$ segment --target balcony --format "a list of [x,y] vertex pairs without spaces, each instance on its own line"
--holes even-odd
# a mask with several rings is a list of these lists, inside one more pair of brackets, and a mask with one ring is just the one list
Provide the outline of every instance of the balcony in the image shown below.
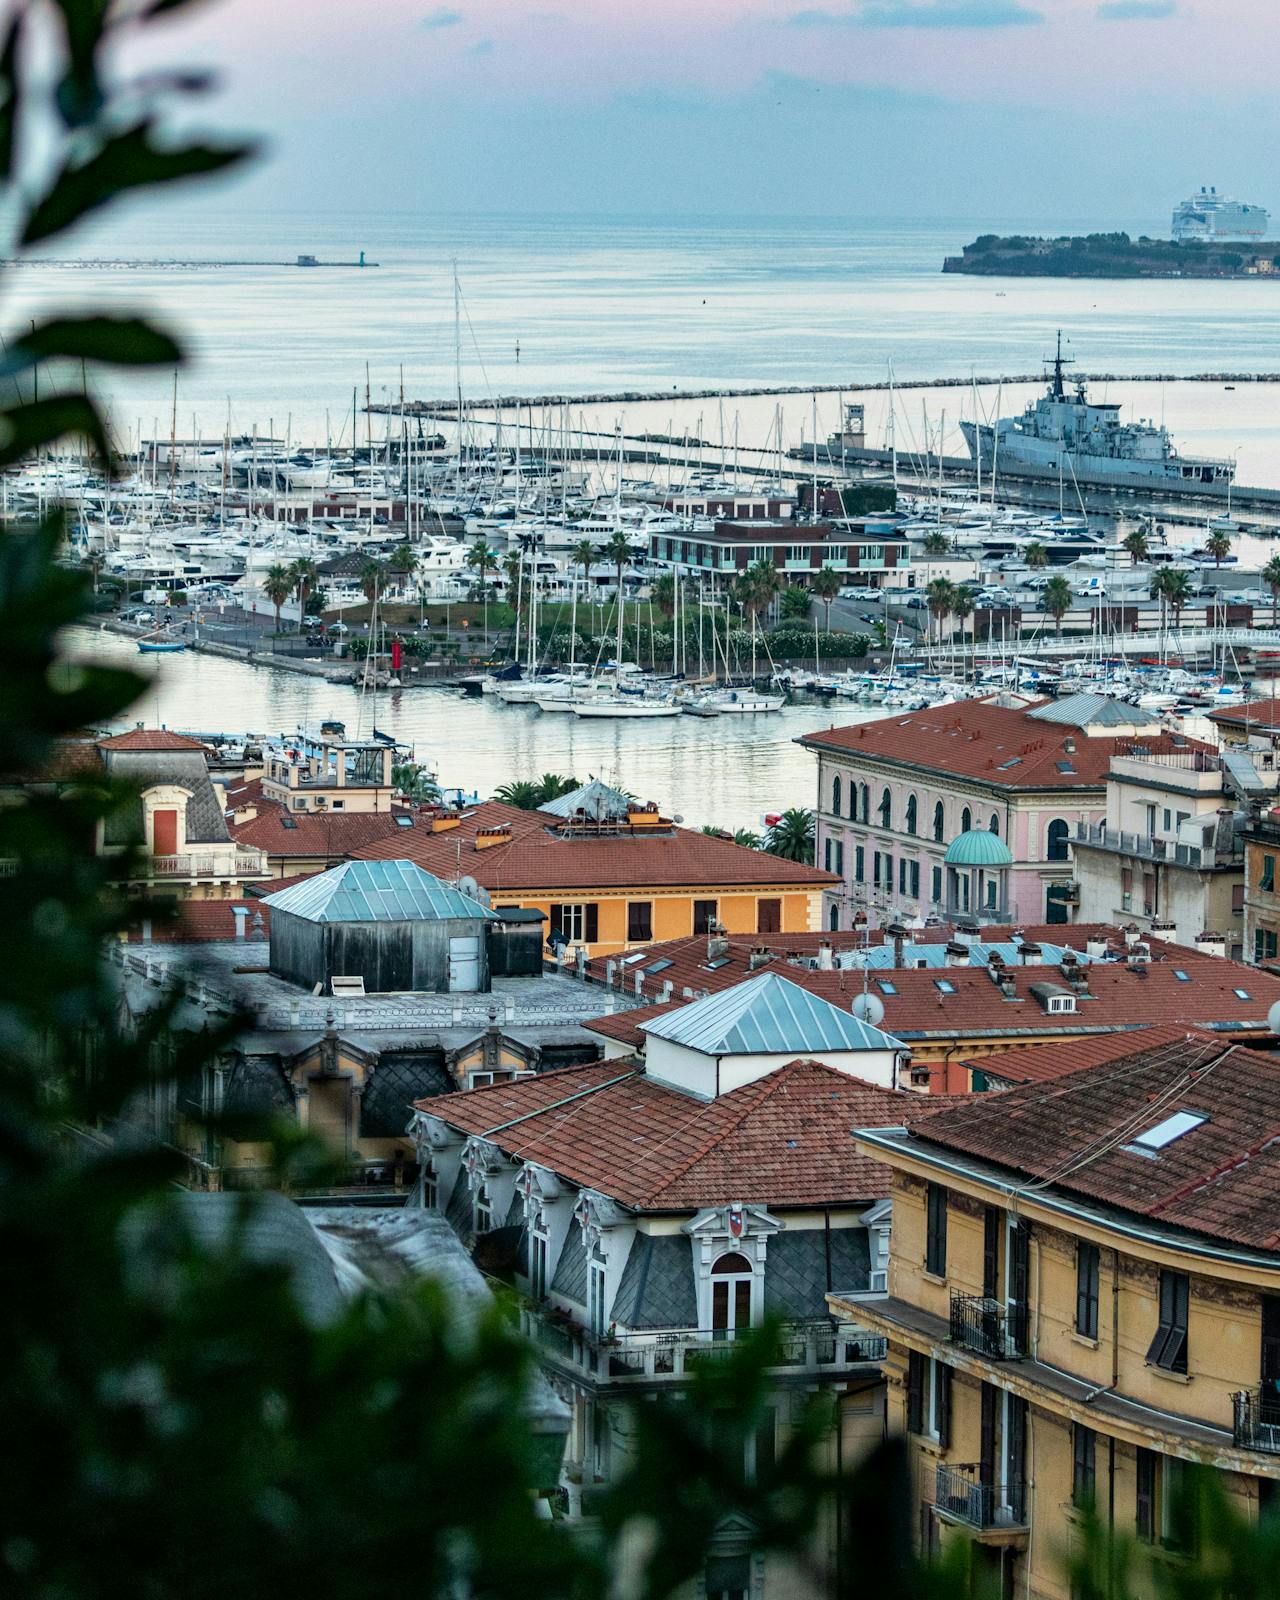
[[1236,1447],[1280,1455],[1280,1385],[1272,1382],[1251,1390],[1239,1392],[1233,1395],[1233,1438]]
[[1027,1532],[1025,1487],[1023,1483],[1000,1485],[981,1482],[974,1467],[966,1466],[940,1466],[936,1467],[934,1510],[939,1517],[971,1530],[980,1536],[996,1536],[996,1543],[1023,1535]]
[[[677,1330],[599,1337],[564,1314],[525,1304],[520,1311],[520,1327],[550,1364],[594,1385],[646,1386],[690,1379],[699,1367],[729,1358],[735,1341],[718,1330]],[[782,1324],[780,1360],[772,1370],[778,1373],[832,1377],[882,1362],[887,1354],[887,1339],[850,1324],[819,1319]]]
[[968,1351],[993,1360],[1018,1359],[1026,1354],[1026,1307],[1006,1304],[991,1297],[967,1295],[952,1291],[951,1300],[949,1334],[950,1342]]
[[267,876],[266,858],[259,853],[215,856],[187,853],[149,857],[146,861],[146,871],[154,878],[216,879],[227,880]]
[[1073,844],[1168,866],[1199,870],[1241,866],[1243,862],[1243,846],[1238,836],[1233,849],[1221,853],[1211,846],[1200,846],[1138,833],[1111,829],[1104,824],[1077,822]]

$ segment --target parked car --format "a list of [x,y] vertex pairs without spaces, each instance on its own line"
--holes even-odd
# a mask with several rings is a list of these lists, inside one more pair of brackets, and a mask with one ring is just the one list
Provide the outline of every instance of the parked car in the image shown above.
[[905,602],[907,609],[926,609],[928,602],[922,595],[916,594],[912,594]]
[[349,626],[341,621],[328,624],[328,633],[333,634],[344,635],[350,632]]
[[840,591],[841,597],[856,600],[878,602],[882,597],[882,591],[877,587],[871,586],[845,588]]

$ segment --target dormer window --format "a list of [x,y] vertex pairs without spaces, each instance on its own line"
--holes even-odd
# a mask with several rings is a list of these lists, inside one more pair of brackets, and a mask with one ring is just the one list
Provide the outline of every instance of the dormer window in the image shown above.
[[1048,1009],[1050,1013],[1074,1013],[1076,1009],[1076,1001],[1074,996],[1055,995],[1049,998]]
[[750,1261],[740,1253],[734,1252],[719,1257],[711,1266],[711,1304],[713,1337],[718,1340],[731,1340],[751,1327],[751,1306],[754,1277]]
[[588,1265],[588,1305],[590,1329],[595,1338],[603,1337],[607,1327],[606,1260],[598,1245],[592,1252]]
[[473,1198],[473,1232],[479,1236],[491,1231],[493,1224],[491,1200],[486,1185],[481,1184],[475,1191]]

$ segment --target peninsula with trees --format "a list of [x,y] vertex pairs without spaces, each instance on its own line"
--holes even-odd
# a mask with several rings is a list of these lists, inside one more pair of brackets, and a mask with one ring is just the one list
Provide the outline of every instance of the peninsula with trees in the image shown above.
[[944,258],[943,273],[999,276],[1130,278],[1182,277],[1201,278],[1280,277],[1280,241],[1259,242],[1159,239],[1114,232],[1072,236],[1048,237],[984,234],[965,247],[960,255]]

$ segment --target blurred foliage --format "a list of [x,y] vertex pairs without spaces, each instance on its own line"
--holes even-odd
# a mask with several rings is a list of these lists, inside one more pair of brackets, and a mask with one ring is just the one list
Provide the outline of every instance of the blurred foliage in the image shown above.
[[[929,1569],[912,1559],[905,1449],[889,1442],[840,1479],[825,1470],[834,1396],[814,1394],[771,1466],[749,1476],[747,1447],[772,1395],[778,1333],[770,1326],[698,1373],[686,1394],[637,1406],[632,1464],[596,1500],[594,1521],[572,1535],[545,1513],[546,1465],[526,1420],[533,1360],[503,1303],[470,1325],[433,1285],[357,1296],[327,1319],[305,1313],[286,1273],[252,1247],[261,1199],[232,1201],[222,1235],[212,1238],[180,1191],[181,1156],[145,1136],[147,1095],[156,1082],[189,1080],[230,1041],[236,1021],[163,1050],[167,1007],[140,1028],[123,1026],[101,946],[161,911],[121,892],[130,859],[95,854],[96,829],[128,800],[88,765],[69,766],[60,740],[123,714],[142,688],[134,674],[66,661],[58,640],[91,607],[90,578],[58,566],[61,520],[0,530],[0,765],[14,802],[0,807],[0,902],[8,943],[0,974],[0,1372],[0,1594],[22,1600],[357,1599],[395,1585],[429,1596],[658,1600],[700,1573],[714,1531],[730,1513],[747,1518],[757,1551],[786,1551],[821,1595],[937,1600],[973,1592],[963,1548]],[[195,75],[166,74],[123,85],[102,68],[120,41],[184,7],[184,0],[34,0],[13,10],[0,55],[0,165],[11,194],[25,194],[23,240],[47,240],[132,190],[226,168],[245,153],[237,147],[185,143],[166,132],[162,106],[204,87]],[[70,432],[108,447],[96,405],[66,375],[106,363],[172,363],[175,341],[145,324],[89,316],[46,324],[8,349],[16,372],[38,359],[52,374],[43,398],[8,410],[0,462],[54,447]],[[1272,1592],[1278,1554],[1273,1525],[1245,1528],[1207,1478],[1199,1560],[1157,1570],[1169,1596],[1257,1596]],[[1113,1592],[1090,1584],[1136,1568],[1145,1552],[1114,1548],[1094,1529],[1077,1559],[1080,1594]],[[292,1128],[239,1127],[273,1143],[281,1177],[314,1171],[321,1154]],[[58,129],[47,181],[14,170],[31,119]],[[812,1532],[833,1515],[839,1527],[835,1570],[814,1566]],[[54,72],[28,66],[28,31],[58,38]]]

